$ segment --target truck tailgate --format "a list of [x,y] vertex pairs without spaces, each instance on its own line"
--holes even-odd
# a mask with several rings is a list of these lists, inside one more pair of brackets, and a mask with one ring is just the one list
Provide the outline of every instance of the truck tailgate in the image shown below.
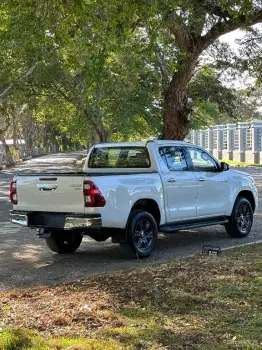
[[17,183],[17,194],[18,202],[14,209],[24,211],[34,211],[59,212],[84,213],[83,181],[84,175],[75,175],[65,176],[53,175],[31,175],[29,176],[25,175],[16,177]]

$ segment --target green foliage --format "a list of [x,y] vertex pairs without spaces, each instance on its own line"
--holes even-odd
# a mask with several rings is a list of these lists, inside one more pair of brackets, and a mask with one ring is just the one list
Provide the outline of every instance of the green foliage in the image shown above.
[[192,119],[191,126],[192,129],[202,129],[208,127],[208,126],[216,124],[216,121],[219,120],[220,116],[219,106],[216,103],[207,101],[198,101],[195,106],[194,109],[193,114],[194,112],[194,118]]
[[[124,6],[131,5],[112,2],[106,4],[88,3],[80,1],[74,5],[70,4],[61,5],[55,0],[48,5],[28,1],[24,3],[5,1],[0,5],[8,20],[3,21],[2,39],[7,47],[14,43],[10,49],[10,57],[14,66],[7,64],[9,71],[3,72],[2,91],[12,83],[12,94],[19,103],[29,103],[36,121],[45,129],[50,130],[44,138],[61,142],[63,135],[71,140],[86,143],[96,135],[102,141],[110,140],[117,131],[117,138],[127,136],[127,128],[133,137],[132,129],[140,130],[139,135],[146,138],[154,128],[160,127],[151,114],[161,113],[155,102],[159,96],[159,75],[151,65],[146,46],[142,41],[138,46],[135,36],[129,35],[129,31],[124,29],[129,20],[129,10]],[[22,45],[16,45],[23,37]],[[1,61],[4,65],[5,56]],[[3,79],[8,76],[10,80]],[[39,26],[34,25],[39,22]]]
[[[236,117],[236,110],[240,118],[245,118],[256,105],[248,103],[242,95],[223,86],[216,72],[207,66],[203,67],[189,85],[194,68],[180,76],[186,62],[195,55],[199,57],[220,35],[239,27],[246,29],[255,20],[254,12],[262,9],[259,3],[248,0],[217,0],[212,2],[205,0],[200,4],[199,0],[142,1],[125,0],[95,1],[79,0],[62,2],[58,0],[39,1],[35,0],[2,0],[0,4],[0,103],[10,102],[16,112],[12,112],[13,123],[8,132],[17,123],[19,136],[26,139],[30,147],[39,146],[47,149],[51,144],[56,144],[65,149],[70,148],[74,143],[88,145],[96,141],[120,140],[146,138],[162,130],[163,126],[163,108],[168,96],[167,92],[174,77],[179,77],[176,83],[182,95],[186,90],[195,103],[192,127],[202,127],[214,121],[226,120]],[[253,62],[253,71],[259,72],[260,68],[257,54],[260,49],[254,44],[251,51],[245,40],[245,60]],[[215,53],[214,61],[220,61],[220,53],[227,50],[213,46]],[[244,62],[233,58],[235,68],[244,69]],[[6,123],[6,113],[0,116],[0,126]],[[197,53],[193,47],[201,47]],[[6,133],[4,129],[0,127],[0,133]],[[256,12],[257,19],[262,14]],[[252,57],[247,56],[252,50]],[[202,35],[208,32],[210,36]]]
[[258,101],[254,92],[248,90],[236,90],[225,86],[220,79],[218,71],[215,70],[209,66],[204,66],[194,77],[190,83],[188,93],[193,99],[194,103],[193,114],[194,118],[192,119],[191,126],[194,129],[199,129],[207,127],[213,124],[221,124],[230,122],[247,121],[261,118],[261,114],[258,110],[259,106]]
[[236,97],[233,89],[228,88],[224,86],[220,80],[217,72],[209,66],[203,66],[201,70],[196,74],[189,86],[189,94],[193,99],[195,101],[207,101],[215,104],[218,106],[220,113],[226,113],[229,117],[232,116],[234,109],[234,104]]

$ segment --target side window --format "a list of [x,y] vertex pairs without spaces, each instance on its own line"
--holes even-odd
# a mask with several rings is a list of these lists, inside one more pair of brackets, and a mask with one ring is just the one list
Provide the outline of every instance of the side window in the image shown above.
[[179,147],[162,147],[158,150],[162,158],[165,162],[170,171],[183,171],[188,169],[185,157],[183,150]]
[[216,171],[217,169],[217,165],[213,158],[208,155],[207,153],[202,150],[194,148],[188,148],[188,151],[192,160],[194,167],[195,170],[210,171]]

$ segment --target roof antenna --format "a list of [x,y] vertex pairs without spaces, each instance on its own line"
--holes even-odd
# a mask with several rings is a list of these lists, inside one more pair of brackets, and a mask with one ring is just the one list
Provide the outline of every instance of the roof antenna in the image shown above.
[[163,135],[164,137],[163,133],[158,133],[157,136],[157,140],[163,140]]

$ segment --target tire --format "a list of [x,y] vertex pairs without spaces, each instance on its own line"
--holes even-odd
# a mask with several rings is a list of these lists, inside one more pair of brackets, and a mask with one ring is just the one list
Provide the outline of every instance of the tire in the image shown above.
[[148,257],[151,253],[155,247],[156,242],[158,233],[158,228],[155,220],[153,216],[149,212],[142,210],[136,210],[131,213],[128,228],[127,235],[127,239],[130,246],[132,250],[133,250],[137,257],[141,258]]
[[56,231],[52,233],[50,238],[46,238],[46,243],[50,250],[56,253],[61,254],[67,254],[72,253],[77,250],[80,245],[82,241],[82,235],[78,234],[68,234],[67,232],[61,231]]
[[239,238],[246,237],[250,232],[252,227],[253,221],[253,211],[252,207],[250,203],[247,199],[242,197],[238,197],[236,200],[230,219],[230,223],[226,225],[225,226],[226,230],[230,237],[235,238]]

